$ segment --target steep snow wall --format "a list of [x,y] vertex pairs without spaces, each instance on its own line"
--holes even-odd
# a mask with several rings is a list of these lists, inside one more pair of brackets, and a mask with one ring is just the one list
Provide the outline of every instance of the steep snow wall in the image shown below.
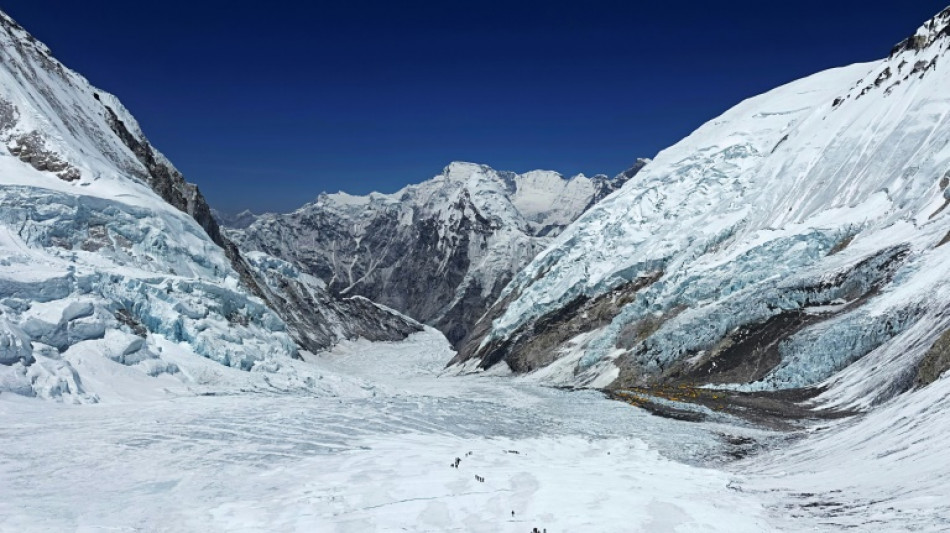
[[[949,247],[942,246],[950,226],[947,210],[950,179],[949,71],[937,67],[950,46],[949,11],[944,11],[896,48],[888,59],[823,72],[743,102],[665,151],[618,192],[592,208],[516,275],[453,362],[486,367],[503,362],[527,372],[565,357],[575,362],[561,379],[567,383],[621,386],[673,381],[716,384],[757,390],[819,385],[853,363],[902,355],[898,368],[876,378],[875,390],[892,394],[911,385],[914,367],[945,326]],[[590,306],[633,284],[638,290],[619,299],[595,331],[555,344],[549,358],[524,368],[526,340],[567,322]],[[829,382],[844,387],[851,382],[847,372]]]
[[[92,87],[84,78],[55,61],[49,50],[5,14],[0,13],[0,390],[75,401],[95,401],[99,395],[83,383],[83,373],[103,371],[101,366],[88,364],[88,353],[140,371],[144,376],[174,375],[186,382],[194,377],[162,354],[163,345],[242,370],[278,372],[297,354],[297,341],[306,349],[319,350],[351,336],[395,340],[421,327],[396,314],[363,301],[335,301],[321,285],[314,285],[298,303],[316,312],[294,309],[269,307],[287,284],[260,262],[250,265],[221,233],[202,195],[145,138],[135,120],[115,97]],[[322,334],[301,334],[316,329]]]

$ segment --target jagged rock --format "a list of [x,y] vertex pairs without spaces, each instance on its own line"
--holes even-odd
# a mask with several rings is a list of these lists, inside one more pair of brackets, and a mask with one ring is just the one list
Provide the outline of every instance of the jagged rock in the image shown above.
[[[14,137],[12,144],[8,145],[8,151],[25,163],[29,164],[37,170],[56,173],[59,178],[65,181],[74,181],[81,178],[81,172],[64,160],[56,153],[47,149],[42,135],[35,130],[25,134]],[[7,130],[13,126],[0,126],[0,130]],[[13,114],[11,120],[15,120],[17,115]]]
[[297,325],[296,339],[302,347],[313,352],[319,351],[344,339],[363,338],[375,341],[390,341],[401,340],[410,334],[422,330],[422,326],[411,319],[359,297],[338,298],[330,294],[322,280],[301,272],[291,264],[260,252],[248,252],[247,258],[267,294],[268,300],[283,308],[283,315],[291,317],[290,323]]
[[895,45],[891,52],[890,56],[892,59],[903,52],[918,52],[926,49],[939,39],[946,37],[950,37],[950,6],[942,11],[926,23],[913,35]]
[[212,208],[212,214],[219,225],[229,228],[238,229],[245,229],[258,219],[260,215],[255,214],[249,210],[245,210],[235,214],[223,212]]
[[227,231],[246,250],[259,250],[291,262],[301,270],[325,281],[331,292],[344,296],[361,295],[438,328],[454,343],[460,343],[514,274],[566,227],[589,208],[635,176],[647,162],[641,159],[635,166],[613,179],[602,176],[565,178],[554,172],[537,171],[521,174],[497,171],[483,165],[452,163],[436,178],[391,194],[352,196],[343,193],[322,195],[315,201],[287,215],[266,214],[259,217],[245,229]]
[[[262,289],[256,273],[222,234],[198,188],[186,182],[170,162],[149,144],[134,118],[115,97],[94,88],[78,74],[62,66],[47,49],[7,16],[0,12],[0,151],[10,154],[0,158],[0,309],[4,323],[0,390],[64,401],[98,402],[97,393],[84,387],[79,372],[99,372],[100,364],[81,364],[99,356],[113,359],[147,375],[177,372],[177,362],[201,357],[244,371],[279,372],[293,382],[296,371],[285,368],[299,352],[297,341],[314,325],[299,309],[285,310],[286,322],[274,310],[273,291]],[[336,330],[305,347],[322,350],[351,335],[361,335],[378,307],[341,302],[330,296],[328,302],[313,300],[310,304],[331,306],[339,322],[346,324],[352,311],[360,328]],[[385,338],[398,339],[419,328],[411,320],[392,314]],[[159,349],[164,341],[174,347],[176,363],[166,360]],[[63,183],[79,179],[78,187]]]
[[950,329],[943,332],[935,342],[931,346],[918,366],[916,376],[914,382],[914,387],[921,387],[929,385],[941,377],[950,367]]

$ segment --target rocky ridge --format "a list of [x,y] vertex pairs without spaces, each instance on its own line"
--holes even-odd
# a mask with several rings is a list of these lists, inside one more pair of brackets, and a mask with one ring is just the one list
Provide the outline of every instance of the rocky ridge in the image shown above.
[[[99,381],[104,372],[127,372],[129,376],[190,381],[182,366],[199,356],[238,370],[271,373],[287,372],[300,347],[313,351],[327,348],[343,339],[362,336],[378,340],[398,340],[421,327],[392,311],[358,300],[333,298],[321,284],[298,279],[281,279],[267,261],[248,262],[220,230],[205,199],[145,137],[134,118],[115,97],[90,85],[83,77],[59,63],[46,48],[7,15],[0,14],[0,391],[78,402],[96,401],[111,384]],[[293,292],[298,309],[290,307],[284,291]]]
[[647,162],[641,159],[634,167],[612,180],[605,176],[564,178],[556,172],[536,171],[520,174],[498,171],[483,165],[454,162],[435,178],[390,194],[350,195],[343,193],[325,194],[290,214],[264,214],[243,230],[235,228],[226,232],[243,250],[264,252],[294,264],[300,270],[324,281],[334,294],[363,296],[440,329],[453,342],[460,342],[514,274],[580,215],[636,175]]

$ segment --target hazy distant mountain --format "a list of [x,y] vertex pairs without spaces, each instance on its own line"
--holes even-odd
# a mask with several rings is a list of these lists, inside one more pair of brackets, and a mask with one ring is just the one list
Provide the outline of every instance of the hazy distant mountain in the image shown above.
[[236,213],[228,213],[212,208],[211,211],[213,216],[219,225],[232,228],[243,229],[251,225],[260,215],[254,214],[251,210],[246,210]]
[[519,174],[494,170],[486,166],[468,163],[451,163],[440,175],[392,194],[349,195],[344,193],[327,194],[289,214],[261,216],[243,231],[229,231],[229,235],[245,250],[259,250],[281,258],[324,280],[335,294],[361,295],[441,329],[452,342],[460,341],[515,274],[582,213],[632,178],[647,162],[641,159],[634,167],[612,180],[604,176],[566,178],[555,172],[537,171]]

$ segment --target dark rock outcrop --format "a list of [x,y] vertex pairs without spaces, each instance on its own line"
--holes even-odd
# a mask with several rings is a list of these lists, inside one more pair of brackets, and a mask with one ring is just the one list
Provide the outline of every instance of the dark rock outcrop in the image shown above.
[[648,161],[642,160],[613,180],[604,176],[564,178],[557,173],[537,171],[520,175],[465,163],[452,163],[440,176],[390,195],[351,196],[344,194],[322,195],[314,202],[286,215],[262,215],[245,230],[227,230],[243,250],[258,250],[293,263],[302,271],[323,279],[333,293],[343,296],[360,295],[440,329],[452,343],[459,345],[516,273],[577,217],[636,175]]
[[[277,273],[263,271],[249,264],[238,249],[222,232],[205,198],[197,186],[188,182],[169,160],[151,145],[133,117],[114,96],[95,89],[81,76],[63,66],[46,47],[5,14],[0,13],[0,65],[21,85],[30,89],[32,110],[24,110],[0,99],[0,140],[10,154],[39,171],[52,173],[61,179],[79,187],[88,186],[101,177],[96,175],[85,176],[80,168],[96,168],[95,159],[104,159],[122,178],[144,183],[168,204],[189,215],[226,254],[232,266],[249,292],[262,299],[286,322],[293,337],[305,348],[312,351],[326,348],[343,338],[358,337],[393,340],[419,329],[412,321],[363,302],[333,298],[322,286],[313,287],[312,294],[325,293],[300,304],[312,310],[282,308],[286,301],[279,292],[269,287]],[[83,250],[96,252],[102,245],[102,236],[92,235]],[[55,131],[60,125],[73,141],[65,143]],[[32,129],[45,121],[54,122],[56,127]],[[322,328],[328,333],[320,337],[311,333]],[[33,120],[24,120],[24,111],[34,115]],[[376,322],[383,324],[384,332],[377,331]]]
[[926,353],[923,359],[918,366],[916,375],[914,382],[914,387],[924,387],[934,382],[950,368],[950,329],[943,332]]

